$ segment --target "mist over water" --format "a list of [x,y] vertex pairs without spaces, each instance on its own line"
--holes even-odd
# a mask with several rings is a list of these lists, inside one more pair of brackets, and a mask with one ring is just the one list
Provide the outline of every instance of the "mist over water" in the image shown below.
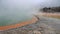
[[[30,20],[32,19],[33,15],[32,14],[36,12],[35,9],[35,4],[34,3],[32,4],[30,0],[30,2],[27,0],[26,1],[20,0],[1,0],[0,3],[0,26],[8,25],[13,24],[14,24],[25,21]],[[34,5],[33,6],[33,4],[34,4]]]
[[[59,2],[60,3],[59,1],[60,1],[60,0],[4,0],[0,0],[0,26],[9,25],[9,24],[13,24],[24,21],[32,19],[33,15],[31,14],[35,14],[40,8],[47,6],[47,7],[54,6],[60,6]],[[57,4],[54,4],[55,3]]]

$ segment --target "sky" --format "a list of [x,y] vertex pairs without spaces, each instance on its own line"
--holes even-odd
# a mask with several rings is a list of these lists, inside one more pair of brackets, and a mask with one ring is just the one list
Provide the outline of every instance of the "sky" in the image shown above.
[[12,14],[18,14],[22,12],[23,13],[27,12],[29,14],[33,13],[39,9],[39,8],[44,7],[49,7],[60,6],[60,0],[0,0],[0,17],[1,15]]
[[60,0],[0,0],[0,5],[4,6],[3,5],[6,7],[11,7],[9,8],[13,7],[18,6],[16,7],[22,6],[26,7],[33,6],[39,6],[37,5],[46,6],[60,6]]
[[60,6],[60,0],[0,0],[0,7],[3,8],[7,8],[11,9],[12,8],[16,8],[21,9],[19,8],[24,9],[22,8],[27,9],[29,8],[29,9],[33,8],[42,7],[51,7],[56,6]]

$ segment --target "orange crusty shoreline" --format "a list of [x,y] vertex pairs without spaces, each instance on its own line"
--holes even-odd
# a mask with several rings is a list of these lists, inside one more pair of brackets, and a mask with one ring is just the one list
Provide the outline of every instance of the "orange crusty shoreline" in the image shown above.
[[[30,24],[35,23],[37,23],[35,22],[39,20],[35,17],[33,17],[32,20],[30,20],[23,22],[13,25],[5,26],[0,26],[0,30],[5,30],[15,28],[24,26]],[[60,13],[56,14],[58,13],[38,13],[37,16],[43,16],[55,18],[59,18],[60,20]]]
[[5,26],[0,26],[0,30],[6,30],[19,27],[23,27],[22,26],[34,23],[38,20],[37,19],[36,17],[33,17],[32,20],[30,20],[23,22],[13,25]]

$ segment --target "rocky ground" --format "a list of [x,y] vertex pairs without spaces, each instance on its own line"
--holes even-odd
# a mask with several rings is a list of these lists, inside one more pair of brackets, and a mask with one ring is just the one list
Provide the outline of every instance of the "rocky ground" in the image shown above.
[[52,18],[42,17],[38,16],[39,18],[39,19],[36,23],[30,24],[22,27],[14,28],[16,29],[11,29],[3,31],[0,31],[0,34],[60,34],[60,20],[58,19]]

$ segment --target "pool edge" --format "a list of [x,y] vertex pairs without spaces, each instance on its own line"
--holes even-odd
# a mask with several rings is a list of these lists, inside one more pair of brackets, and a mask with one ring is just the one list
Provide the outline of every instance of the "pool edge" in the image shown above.
[[21,27],[29,24],[36,23],[37,19],[36,17],[31,18],[33,19],[23,22],[13,25],[5,26],[0,26],[0,31],[6,30],[14,28]]

